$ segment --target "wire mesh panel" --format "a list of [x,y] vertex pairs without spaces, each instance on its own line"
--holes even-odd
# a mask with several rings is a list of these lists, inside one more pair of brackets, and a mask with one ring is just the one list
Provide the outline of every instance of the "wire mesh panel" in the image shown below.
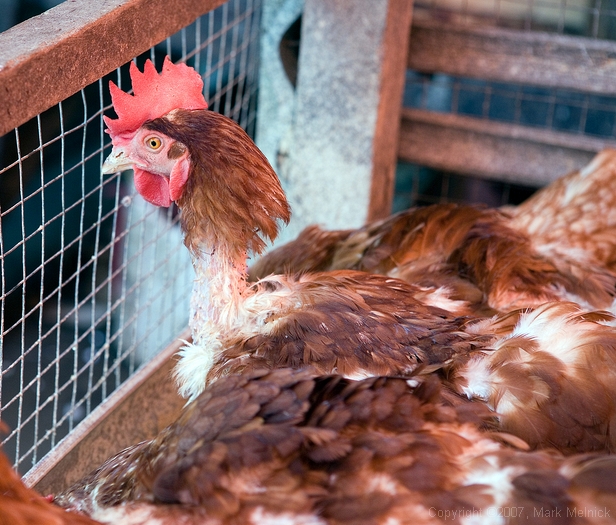
[[417,107],[430,110],[465,115],[492,120],[598,137],[613,137],[616,129],[616,97],[604,96],[559,89],[552,89],[533,86],[498,83],[475,79],[454,77],[442,74],[427,75],[409,71],[407,75],[407,88],[404,103],[406,107]]
[[[145,362],[176,338],[187,324],[192,273],[188,252],[183,247],[176,208],[158,209],[146,203],[135,193],[130,175],[101,176],[100,167],[111,146],[100,117],[111,113],[107,82],[109,78],[125,90],[129,87],[127,64],[0,139],[0,244],[1,286],[0,419],[10,428],[1,444],[20,472],[25,473],[102,401]],[[255,127],[260,0],[230,0],[136,59],[140,68],[148,57],[160,68],[165,55],[195,67],[204,77],[205,95],[212,110],[227,114],[253,135]]]
[[[616,135],[616,97],[608,93],[600,93],[508,81],[495,81],[478,77],[464,77],[440,71],[425,72],[414,70],[407,70],[404,107],[463,117],[470,117],[482,121],[508,124],[570,135],[574,144],[576,138],[613,139]],[[417,0],[415,4],[414,20],[439,20],[460,27],[515,29],[527,33],[542,33],[590,38],[595,41],[615,40],[616,36],[616,0]],[[399,209],[413,204],[447,200],[482,202],[492,205],[515,204],[526,198],[539,184],[534,185],[472,179],[471,174],[460,175],[403,163],[399,167],[395,208]]]

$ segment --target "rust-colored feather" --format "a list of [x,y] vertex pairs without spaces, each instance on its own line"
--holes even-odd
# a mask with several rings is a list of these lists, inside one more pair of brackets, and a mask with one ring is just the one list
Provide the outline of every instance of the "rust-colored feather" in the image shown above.
[[[187,247],[197,254],[204,241],[215,245],[221,243],[240,251],[261,253],[267,241],[277,236],[280,221],[287,222],[290,218],[290,209],[276,175],[265,157],[239,125],[220,114],[205,110],[197,111],[176,110],[171,117],[163,117],[147,122],[143,127],[161,132],[184,144],[189,149],[191,160],[191,171],[178,203],[182,210],[181,220]],[[238,258],[242,255],[231,252],[232,257]]]
[[[0,525],[96,525],[96,522],[80,513],[67,511],[57,506],[25,485],[17,473],[13,470],[7,457],[0,450]],[[0,431],[4,431],[5,425],[0,421]]]
[[546,301],[578,297],[581,304],[595,308],[609,308],[615,296],[616,284],[616,249],[613,241],[616,231],[616,150],[604,150],[585,168],[561,178],[538,192],[522,205],[501,210],[443,204],[410,209],[353,231],[324,232],[319,230],[317,250],[310,250],[310,240],[317,236],[312,228],[305,230],[297,240],[273,250],[258,261],[251,275],[310,270],[352,269],[388,275],[429,287],[448,286],[456,300],[465,296],[479,314],[486,314],[485,305],[502,312],[525,306],[537,306]]
[[616,265],[616,245],[614,241],[616,222],[616,149],[605,149],[597,154],[587,166],[558,179],[532,196],[513,211],[512,227],[527,234],[535,246],[545,251],[553,251],[554,255],[581,256],[589,262],[594,261],[613,270]]
[[[414,388],[401,378],[375,377],[356,382],[336,376],[313,377],[311,373],[280,369],[275,371],[229,376],[215,383],[184,409],[178,420],[150,442],[142,444],[139,460],[128,463],[124,460],[138,449],[111,458],[99,469],[57,497],[64,506],[83,509],[107,522],[137,525],[158,520],[168,524],[216,523],[220,525],[265,523],[272,521],[326,525],[365,523],[445,523],[487,514],[501,508],[516,508],[525,523],[544,523],[547,509],[570,513],[576,508],[613,508],[616,503],[613,478],[616,457],[588,455],[565,458],[554,452],[525,452],[502,444],[463,421],[460,402],[448,405],[435,376],[418,377]],[[225,412],[224,424],[211,433],[209,420],[218,412]],[[133,487],[118,498],[117,487]],[[604,523],[599,518],[586,523]]]

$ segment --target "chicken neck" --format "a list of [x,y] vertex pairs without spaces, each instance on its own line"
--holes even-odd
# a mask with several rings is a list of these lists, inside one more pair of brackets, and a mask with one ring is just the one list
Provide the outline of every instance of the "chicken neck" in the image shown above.
[[246,279],[247,272],[246,255],[234,257],[224,246],[204,247],[197,253],[193,253],[193,264],[195,275],[191,299],[190,318],[189,323],[193,337],[193,343],[198,345],[209,340],[213,334],[223,333],[237,324],[240,308],[248,293]]

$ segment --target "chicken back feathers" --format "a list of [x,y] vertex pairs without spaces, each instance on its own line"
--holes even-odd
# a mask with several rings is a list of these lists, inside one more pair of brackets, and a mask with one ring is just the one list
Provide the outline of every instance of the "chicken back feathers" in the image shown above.
[[[263,315],[262,325],[251,328],[248,320],[241,330],[223,339],[210,367],[203,367],[203,376],[196,375],[194,360],[181,358],[176,369],[180,384],[191,385],[185,393],[200,391],[200,387],[230,374],[282,367],[311,368],[318,374],[336,373],[355,379],[378,375],[401,375],[410,377],[420,373],[438,373],[452,390],[471,399],[482,400],[492,410],[500,429],[522,438],[533,447],[555,447],[567,453],[597,450],[616,451],[616,436],[611,431],[616,413],[616,333],[613,316],[607,312],[584,312],[577,304],[569,302],[547,303],[533,310],[523,309],[481,320],[465,317],[455,317],[443,310],[413,300],[413,286],[398,280],[357,272],[357,281],[351,279],[348,272],[312,274],[303,286],[318,286],[319,294],[310,293],[310,302],[300,309],[295,304],[303,300],[301,285],[284,294],[291,301],[288,307],[275,307],[270,316],[261,305],[253,307]],[[282,293],[289,284],[271,276],[257,284]],[[329,284],[313,283],[312,278],[321,278]],[[397,294],[405,294],[405,301],[396,300]],[[196,348],[194,352],[209,351]]]
[[545,188],[537,192],[526,201],[512,210],[511,224],[513,228],[528,235],[534,247],[542,253],[549,254],[557,263],[559,258],[574,259],[602,265],[613,270],[616,264],[616,243],[614,242],[616,223],[616,149],[605,149],[597,154],[587,166],[558,179]]
[[514,522],[543,523],[548,512],[570,517],[581,511],[600,518],[565,522],[595,523],[616,510],[616,496],[612,479],[616,458],[594,455],[563,457],[555,453],[522,451],[502,444],[497,436],[479,432],[474,423],[484,417],[480,408],[444,401],[436,377],[417,378],[411,387],[406,379],[377,377],[354,381],[337,376],[315,377],[308,371],[279,370],[228,376],[211,385],[185,409],[179,419],[152,441],[144,442],[113,457],[92,474],[56,498],[63,505],[83,511],[106,523],[227,524],[294,523],[300,524],[447,523],[504,523],[498,509],[517,509]]
[[[262,324],[249,331],[250,321],[235,335],[225,338],[222,351],[217,355],[207,381],[212,381],[223,375],[251,369],[285,367],[299,368],[309,366],[321,374],[338,373],[350,377],[359,378],[375,375],[397,375],[410,373],[418,367],[445,363],[455,355],[462,355],[481,344],[482,337],[464,333],[465,317],[457,317],[442,309],[425,304],[414,297],[423,291],[405,282],[376,275],[346,271],[306,275],[293,280],[272,276],[255,284],[256,294],[244,304],[251,318],[258,310]],[[279,294],[279,303],[268,310],[258,303],[261,290],[266,290],[269,296]]]
[[271,273],[302,271],[321,271],[347,268],[382,274],[432,286],[448,286],[457,298],[466,295],[470,302],[480,306],[482,302],[499,311],[508,311],[517,307],[536,306],[546,301],[563,299],[574,300],[589,308],[609,308],[613,302],[616,286],[614,267],[616,225],[616,150],[604,150],[585,168],[561,178],[541,190],[520,206],[500,210],[450,204],[440,204],[408,210],[356,230],[324,231],[316,226],[309,227],[295,240],[270,252],[254,263],[250,270],[251,280],[261,278]]
[[[470,397],[485,400],[498,416],[499,428],[523,439],[532,447],[553,447],[565,452],[596,450],[616,451],[616,437],[613,432],[616,414],[616,332],[613,327],[614,317],[606,312],[585,312],[574,303],[561,302],[546,304],[532,311],[514,313],[515,324],[511,330],[506,326],[502,336],[491,343],[491,350],[470,355],[464,364],[451,371],[451,383],[456,391]],[[468,330],[484,332],[491,320],[485,320],[469,326]],[[497,333],[499,326],[487,328]]]

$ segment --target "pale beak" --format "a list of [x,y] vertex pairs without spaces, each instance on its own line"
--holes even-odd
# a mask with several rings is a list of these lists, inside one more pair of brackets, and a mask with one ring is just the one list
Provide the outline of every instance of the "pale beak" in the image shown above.
[[134,163],[121,148],[114,148],[103,164],[101,170],[103,174],[111,174],[133,168]]

